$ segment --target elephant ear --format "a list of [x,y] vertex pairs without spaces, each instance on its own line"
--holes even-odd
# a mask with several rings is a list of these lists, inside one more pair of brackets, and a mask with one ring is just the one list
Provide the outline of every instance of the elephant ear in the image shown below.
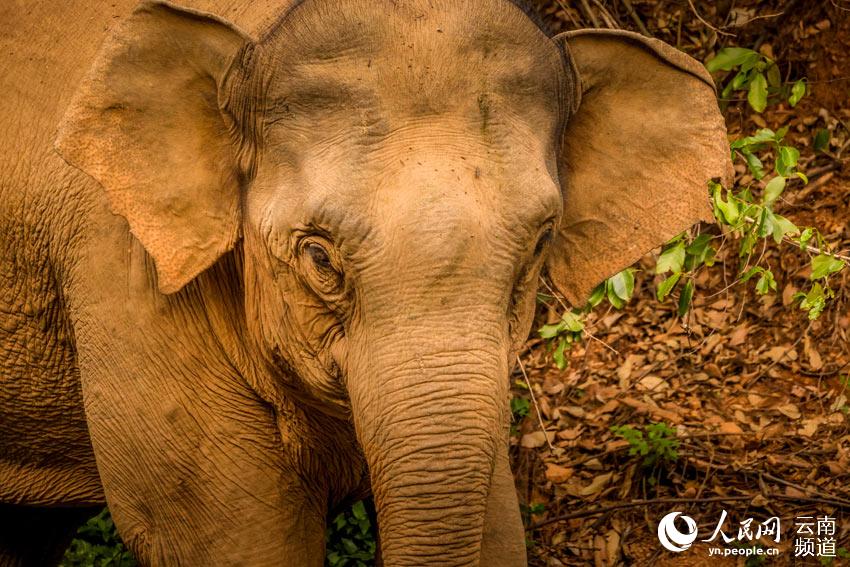
[[175,293],[229,250],[240,236],[239,175],[229,125],[221,109],[222,87],[232,62],[249,39],[234,27],[209,15],[181,9],[159,2],[143,2],[105,45],[62,120],[56,142],[57,151],[71,164],[89,174],[105,188],[112,211],[126,218],[129,227],[155,261],[159,290],[164,293]]
[[712,177],[726,179],[732,174],[724,121],[717,105],[713,81],[701,64],[661,41],[622,31],[580,30],[555,36],[576,76],[573,111],[565,129],[558,169],[564,193],[564,211],[559,233],[547,262],[548,274],[559,291],[574,305],[582,305],[595,285],[637,261],[643,255],[699,221],[712,219],[707,183]]

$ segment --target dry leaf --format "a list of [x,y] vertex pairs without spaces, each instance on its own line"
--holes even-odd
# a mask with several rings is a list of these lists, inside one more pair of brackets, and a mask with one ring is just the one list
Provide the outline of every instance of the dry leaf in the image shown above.
[[723,340],[723,336],[718,333],[715,333],[706,339],[705,343],[700,352],[704,356],[711,354],[722,340]]
[[751,500],[751,505],[757,507],[764,507],[768,505],[769,501],[762,494],[758,494]]
[[562,483],[567,481],[574,473],[573,469],[551,463],[547,465],[545,473],[546,479],[554,483]]
[[607,473],[596,476],[590,484],[582,488],[578,493],[582,496],[590,496],[601,492],[608,484],[613,476],[613,473]]
[[615,399],[610,400],[602,406],[596,409],[594,412],[597,416],[598,415],[614,412],[613,411],[619,407],[619,401]]
[[795,420],[800,418],[801,414],[797,406],[791,403],[787,403],[776,407],[775,409],[787,417]]
[[657,376],[647,375],[640,380],[637,384],[638,388],[649,391],[660,391],[667,388],[668,386],[665,380]]
[[824,420],[822,417],[814,417],[816,418],[808,419],[803,421],[803,426],[798,429],[798,434],[807,437],[812,437],[815,433]]
[[782,360],[789,361],[797,360],[797,354],[791,345],[783,345],[781,346],[775,346],[765,351],[762,356],[776,363]]
[[790,486],[786,486],[784,491],[787,496],[795,498],[803,498],[808,497],[806,493],[794,487]]
[[[535,432],[528,433],[522,436],[520,444],[524,448],[539,448],[546,444],[546,434],[542,431],[533,431]],[[554,435],[555,434],[550,432],[549,435],[551,440]]]
[[620,544],[620,536],[618,532],[612,529],[608,533],[606,537],[606,552],[608,563],[608,565],[616,565],[619,558]]
[[817,350],[811,343],[809,337],[806,337],[804,344],[804,351],[808,359],[810,368],[815,371],[820,370],[823,366],[822,358]]
[[724,422],[719,428],[719,432],[724,434],[735,435],[735,434],[739,435],[744,433],[742,429],[734,422]]
[[729,346],[739,346],[745,342],[749,332],[749,328],[746,324],[742,324],[737,326],[733,332],[729,336]]
[[575,427],[577,428],[564,429],[557,432],[557,438],[562,440],[571,441],[576,439],[580,436],[582,431],[582,427]]

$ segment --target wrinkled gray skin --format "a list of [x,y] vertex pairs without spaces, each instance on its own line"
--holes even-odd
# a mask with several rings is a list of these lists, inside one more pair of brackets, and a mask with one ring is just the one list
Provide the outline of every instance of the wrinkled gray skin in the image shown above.
[[629,34],[590,32],[550,37],[508,0],[451,1],[306,0],[293,9],[271,1],[195,0],[180,5],[76,2],[0,6],[0,82],[4,98],[0,122],[0,565],[44,564],[57,557],[87,507],[108,503],[121,535],[142,563],[152,565],[322,565],[326,516],[351,501],[373,493],[378,514],[381,554],[386,565],[524,565],[524,538],[508,462],[508,375],[530,326],[538,277],[545,263],[553,283],[571,301],[580,302],[593,285],[707,214],[705,180],[728,172],[724,131],[709,78],[698,64],[667,46]]

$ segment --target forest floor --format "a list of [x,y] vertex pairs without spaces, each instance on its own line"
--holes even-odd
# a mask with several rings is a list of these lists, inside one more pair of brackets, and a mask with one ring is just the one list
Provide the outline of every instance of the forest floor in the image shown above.
[[[624,309],[591,314],[591,336],[570,350],[567,369],[557,370],[545,341],[532,338],[522,356],[523,367],[515,373],[514,397],[530,402],[515,417],[512,458],[527,528],[531,565],[778,565],[850,565],[850,292],[847,269],[839,277],[836,296],[818,320],[810,321],[792,297],[809,281],[809,257],[798,248],[785,244],[767,247],[762,254],[778,280],[777,293],[757,296],[752,282],[735,284],[739,263],[734,250],[721,249],[716,264],[699,272],[692,310],[682,320],[673,301],[656,301],[651,272],[638,272],[634,298]],[[616,27],[647,32],[706,62],[720,47],[737,46],[757,49],[777,61],[787,81],[807,77],[810,93],[793,109],[786,103],[772,105],[762,114],[753,113],[742,100],[724,101],[730,140],[752,134],[759,128],[789,126],[789,136],[801,149],[801,169],[809,174],[810,183],[787,189],[775,210],[801,226],[818,226],[833,251],[848,254],[850,240],[850,3],[783,1],[698,2],[651,0],[593,2],[538,2],[546,21],[557,28]],[[693,518],[699,525],[698,542],[681,554],[662,549],[656,531],[660,518],[677,511]],[[738,537],[741,523],[752,517],[751,532],[770,517],[779,517],[782,539]],[[799,557],[807,523],[812,521],[816,550],[829,554],[832,537],[836,557]],[[779,548],[780,556],[709,556],[709,549]],[[541,309],[537,324],[557,322],[564,308],[556,302]],[[824,128],[831,132],[828,152],[813,151],[813,135]],[[654,436],[630,442],[611,430],[620,425]],[[726,543],[720,534],[708,544],[725,510],[727,517],[720,529],[734,541]],[[742,167],[737,169],[739,187],[752,182]],[[831,522],[817,523],[823,517],[834,518],[835,535],[829,533]],[[629,454],[632,449],[647,449],[647,455]],[[701,230],[719,232],[717,227],[704,225]],[[530,393],[522,369],[533,387]]]

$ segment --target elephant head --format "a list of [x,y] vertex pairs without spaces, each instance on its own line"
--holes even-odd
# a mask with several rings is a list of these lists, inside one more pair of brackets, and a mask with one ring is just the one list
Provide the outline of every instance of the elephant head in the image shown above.
[[445,565],[474,563],[479,550],[487,497],[496,454],[506,451],[508,376],[517,348],[529,334],[539,274],[545,265],[554,284],[569,300],[580,303],[595,284],[695,222],[710,217],[705,182],[729,171],[724,125],[716,104],[711,79],[698,63],[658,41],[628,33],[584,31],[550,37],[511,0],[464,2],[345,0],[305,0],[284,15],[256,41],[219,18],[161,3],[143,3],[107,44],[61,125],[57,146],[63,156],[102,184],[110,203],[155,262],[159,292],[174,295],[233,248],[240,253],[244,298],[249,343],[270,381],[335,415],[350,415],[369,467],[386,563],[418,565],[437,552]]

